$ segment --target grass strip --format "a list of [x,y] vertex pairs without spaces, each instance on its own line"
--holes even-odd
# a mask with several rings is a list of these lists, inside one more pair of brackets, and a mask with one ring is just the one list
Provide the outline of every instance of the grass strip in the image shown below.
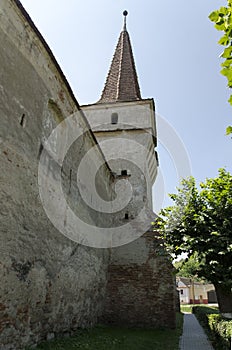
[[177,315],[177,326],[175,330],[165,329],[153,330],[149,329],[129,329],[114,327],[103,326],[101,325],[89,330],[79,330],[75,336],[69,338],[57,339],[49,342],[45,342],[35,348],[38,350],[93,350],[162,350],[178,350],[179,346],[179,337],[181,336],[183,327],[183,315],[179,313]]

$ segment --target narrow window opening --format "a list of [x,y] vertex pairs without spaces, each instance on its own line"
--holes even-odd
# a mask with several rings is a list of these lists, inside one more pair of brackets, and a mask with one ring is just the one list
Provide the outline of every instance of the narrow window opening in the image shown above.
[[155,151],[155,155],[157,163],[157,166],[159,166],[159,159],[157,151]]
[[129,218],[129,214],[127,213],[125,213],[125,220],[128,220]]
[[41,143],[39,148],[38,157],[39,158],[43,150],[43,148],[44,148],[42,143]]
[[112,113],[111,118],[111,124],[117,124],[118,122],[118,114],[116,113]]
[[182,288],[180,291],[181,296],[182,295],[184,294]]
[[121,175],[123,176],[127,176],[127,170],[121,170]]
[[69,178],[69,194],[71,192],[72,178],[72,169],[70,169]]
[[25,115],[24,113],[21,117],[20,121],[20,125],[24,128],[26,123]]

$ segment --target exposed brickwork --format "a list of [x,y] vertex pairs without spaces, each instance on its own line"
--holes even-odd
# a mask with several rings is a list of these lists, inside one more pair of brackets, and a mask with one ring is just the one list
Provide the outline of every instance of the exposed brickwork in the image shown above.
[[[128,249],[120,248],[115,249],[113,253],[117,254],[116,262],[113,256],[111,265],[109,267],[109,274],[107,290],[107,302],[103,319],[106,323],[136,327],[146,327],[150,328],[157,327],[175,327],[175,303],[176,293],[174,285],[174,277],[171,264],[160,246],[158,241],[154,238],[154,232],[149,232],[139,238],[130,251],[128,244]],[[137,261],[139,254],[144,254],[144,261],[142,264],[140,257]],[[121,256],[123,264],[119,262]],[[147,250],[142,249],[144,244]],[[127,251],[127,256],[123,255]]]

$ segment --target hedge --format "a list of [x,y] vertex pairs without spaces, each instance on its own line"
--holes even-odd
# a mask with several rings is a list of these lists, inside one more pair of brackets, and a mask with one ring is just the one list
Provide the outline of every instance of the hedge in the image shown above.
[[217,309],[212,307],[202,306],[193,306],[193,312],[203,327],[206,331],[210,339],[213,343],[215,350],[230,350],[231,339],[232,333],[232,320],[225,319],[219,314]]

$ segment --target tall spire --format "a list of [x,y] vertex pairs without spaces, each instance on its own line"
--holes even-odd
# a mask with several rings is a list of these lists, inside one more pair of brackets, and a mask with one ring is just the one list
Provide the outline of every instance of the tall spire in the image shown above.
[[132,49],[129,35],[127,31],[126,22],[128,11],[123,11],[124,19],[124,25],[118,41],[111,65],[106,81],[105,86],[100,99],[99,103],[115,102],[124,101],[135,101],[141,99],[140,89],[139,87],[135,64]]

